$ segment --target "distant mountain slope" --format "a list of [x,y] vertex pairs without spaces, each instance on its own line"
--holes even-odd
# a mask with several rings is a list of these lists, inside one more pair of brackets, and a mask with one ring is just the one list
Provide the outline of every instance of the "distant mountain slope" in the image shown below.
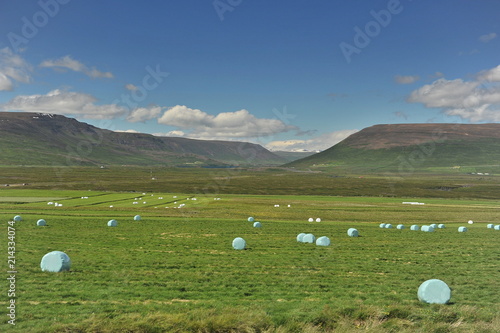
[[272,153],[259,145],[242,142],[211,141],[166,137],[157,137],[148,134],[115,132],[95,127],[61,115],[13,112],[0,112],[0,165],[100,165],[104,164],[137,165],[175,165],[184,166],[197,165],[201,166],[228,165],[271,165],[284,164],[286,160]]
[[366,128],[350,136],[341,142],[324,151],[306,158],[291,162],[287,166],[299,167],[326,166],[341,166],[357,168],[387,169],[404,169],[409,170],[424,167],[434,167],[484,165],[500,165],[500,124],[392,124],[390,125],[377,125]]

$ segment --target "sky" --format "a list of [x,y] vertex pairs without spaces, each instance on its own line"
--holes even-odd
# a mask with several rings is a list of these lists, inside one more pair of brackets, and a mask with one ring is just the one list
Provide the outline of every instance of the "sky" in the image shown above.
[[338,0],[334,1],[194,0],[153,0],[147,1],[115,0],[38,0],[34,1],[1,1],[0,6],[0,111],[53,113],[60,114],[106,129],[199,139],[247,141],[257,143],[271,150],[316,151],[328,148],[361,129],[378,124],[409,123],[473,123],[500,122],[500,0]]

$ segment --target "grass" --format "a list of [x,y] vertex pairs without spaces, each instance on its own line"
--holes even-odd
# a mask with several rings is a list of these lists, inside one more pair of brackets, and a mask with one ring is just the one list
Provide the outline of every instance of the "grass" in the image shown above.
[[[25,332],[348,332],[359,330],[371,332],[498,332],[500,321],[497,283],[500,272],[497,262],[499,232],[485,227],[488,222],[498,224],[499,203],[494,200],[473,198],[434,198],[416,197],[411,200],[427,203],[422,206],[403,205],[400,197],[251,194],[197,193],[164,191],[146,192],[88,191],[95,183],[88,183],[85,190],[51,190],[52,185],[39,185],[50,189],[9,188],[0,191],[0,219],[5,225],[15,214],[21,214],[25,220],[16,224],[16,275],[17,330]],[[418,286],[429,278],[440,278],[453,289],[451,305],[430,305],[419,302],[416,296]],[[39,265],[42,255],[53,250],[65,251],[72,260],[72,271],[54,274],[40,271]],[[298,243],[295,236],[302,231],[330,237],[333,245],[326,247]],[[445,223],[446,227],[433,233],[409,231],[409,224]],[[232,239],[239,236],[247,241],[247,250],[237,251],[231,248]],[[406,225],[407,229],[379,229],[381,222]],[[351,238],[345,233],[349,227],[356,227],[362,237]],[[260,230],[246,220],[249,215],[264,224]],[[118,219],[118,228],[106,227],[110,218]],[[48,227],[36,227],[38,218],[47,219]],[[469,228],[468,233],[458,233],[457,228],[463,224]],[[0,304],[4,309],[9,300],[3,292]],[[306,222],[309,217],[321,217],[322,223]],[[198,170],[189,178],[195,182],[203,172]],[[169,176],[174,179],[184,170],[175,170]],[[63,207],[46,205],[56,199]],[[135,214],[142,215],[142,222],[132,221]],[[123,173],[117,173],[113,178],[126,180]],[[0,330],[12,328],[3,321]],[[133,204],[141,197],[147,204]],[[272,172],[265,177],[284,177]],[[283,188],[294,186],[285,182]],[[469,218],[476,222],[466,225]]]

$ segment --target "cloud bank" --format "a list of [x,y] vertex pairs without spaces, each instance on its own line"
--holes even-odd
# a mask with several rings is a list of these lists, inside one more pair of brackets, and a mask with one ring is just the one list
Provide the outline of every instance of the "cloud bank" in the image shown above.
[[20,55],[14,54],[10,48],[7,47],[0,49],[0,91],[10,91],[14,90],[15,82],[28,83],[32,81],[31,74],[32,68]]

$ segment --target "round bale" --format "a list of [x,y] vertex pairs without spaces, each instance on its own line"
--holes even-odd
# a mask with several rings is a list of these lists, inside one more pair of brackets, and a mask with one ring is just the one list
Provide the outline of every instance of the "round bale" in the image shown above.
[[425,225],[421,227],[421,231],[428,232],[433,232],[434,230],[435,229],[431,226],[429,225]]
[[437,224],[436,223],[432,223],[434,224],[429,225],[435,229],[437,228]]
[[494,228],[494,224],[491,224],[491,223],[487,225],[487,228],[493,229]]
[[111,220],[109,220],[107,224],[110,227],[116,227],[118,223],[117,220],[113,219]]
[[254,222],[254,217],[248,217],[247,221],[250,222]]
[[314,243],[316,239],[316,238],[313,234],[309,233],[305,235],[304,235],[302,239],[302,242],[305,243]]
[[500,225],[495,225],[494,228],[494,230],[500,230]]
[[468,223],[469,224],[473,224],[474,223],[473,220],[469,220]]
[[388,223],[384,226],[386,227],[384,228],[391,229],[393,228],[392,224]]
[[440,229],[444,229],[445,227],[445,225],[443,224],[438,224],[438,228]]
[[296,238],[298,242],[303,242],[303,237],[307,234],[305,233],[302,233],[298,234]]
[[406,227],[402,224],[398,224],[396,228],[400,230],[404,229]]
[[458,228],[458,232],[466,232],[469,230],[465,227],[462,226]]
[[308,221],[309,222],[314,222],[314,219],[313,218],[309,218]]
[[418,299],[423,302],[433,304],[444,304],[448,303],[451,297],[451,290],[447,284],[441,280],[437,279],[432,279],[424,282],[419,286],[418,291]]
[[321,222],[321,218],[316,218],[315,222],[316,221],[317,222]]
[[418,225],[412,225],[410,228],[410,230],[414,231],[418,231],[420,229]]
[[357,229],[353,228],[349,228],[347,232],[348,236],[351,237],[358,237],[359,235],[359,233]]
[[241,250],[245,249],[246,245],[246,241],[242,238],[241,237],[237,237],[232,241],[232,245],[235,250]]
[[43,219],[39,219],[37,222],[37,226],[45,226],[47,225],[45,220]]
[[316,245],[319,246],[329,246],[331,242],[330,243],[330,239],[326,236],[320,236],[316,241]]
[[53,251],[44,255],[41,261],[40,266],[43,271],[51,272],[55,272],[68,271],[71,265],[71,261],[69,257],[66,253],[59,251]]
[[261,228],[262,226],[260,222],[254,222],[253,227],[257,228]]
[[14,216],[13,220],[16,222],[18,222],[22,221],[22,217],[19,215],[15,215],[17,216]]
[[135,215],[134,217],[134,221],[140,221],[141,220],[141,216],[139,215]]
[[386,227],[386,223],[382,223],[378,226],[381,228],[385,228]]

